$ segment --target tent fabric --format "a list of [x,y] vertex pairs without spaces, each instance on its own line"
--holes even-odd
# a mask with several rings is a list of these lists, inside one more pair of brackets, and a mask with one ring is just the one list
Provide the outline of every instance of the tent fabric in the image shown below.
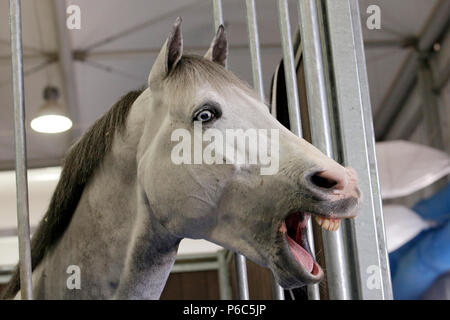
[[376,150],[381,192],[382,199],[390,199],[409,195],[431,184],[450,173],[450,158],[446,153],[427,146],[400,140],[389,141],[376,143]]

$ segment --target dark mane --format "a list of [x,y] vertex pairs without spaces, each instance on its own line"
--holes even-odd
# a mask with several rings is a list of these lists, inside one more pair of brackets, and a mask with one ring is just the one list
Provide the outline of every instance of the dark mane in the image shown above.
[[[94,171],[103,160],[104,156],[110,151],[116,131],[121,132],[125,127],[127,117],[132,105],[143,90],[137,90],[128,93],[112,106],[110,110],[94,123],[90,128],[70,149],[65,158],[61,176],[52,197],[47,211],[32,238],[31,247],[32,269],[39,265],[45,255],[59,240],[68,226],[79,201],[85,186]],[[16,266],[12,278],[4,291],[3,298],[13,298],[20,289],[20,283],[18,266]]]

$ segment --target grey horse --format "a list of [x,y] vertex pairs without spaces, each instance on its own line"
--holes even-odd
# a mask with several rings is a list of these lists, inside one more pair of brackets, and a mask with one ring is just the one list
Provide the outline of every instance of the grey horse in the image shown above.
[[[66,157],[61,177],[46,213],[32,239],[33,293],[36,299],[159,299],[176,257],[178,246],[182,238],[205,239],[244,255],[262,266],[270,268],[281,286],[291,288],[318,282],[323,278],[323,271],[311,255],[306,236],[307,220],[312,216],[328,232],[338,229],[340,219],[355,217],[360,200],[356,172],[350,168],[345,168],[290,132],[276,120],[251,88],[226,69],[227,43],[223,26],[219,28],[205,57],[183,54],[181,19],[177,19],[151,70],[146,90],[130,92],[121,99],[74,144]],[[276,146],[270,156],[279,166],[272,174],[261,174],[262,163],[232,163],[223,150],[215,151],[214,158],[225,161],[218,163],[189,163],[173,161],[174,147],[180,142],[173,139],[173,132],[180,129],[193,135],[199,122],[204,133],[209,130],[224,134],[228,130],[258,129],[258,136],[265,136],[266,145]],[[17,269],[3,297],[14,298],[21,291]],[[68,270],[79,270],[80,286],[74,289],[68,285]],[[277,132],[278,140],[268,139],[269,132]],[[246,153],[252,148],[248,144],[237,148]]]

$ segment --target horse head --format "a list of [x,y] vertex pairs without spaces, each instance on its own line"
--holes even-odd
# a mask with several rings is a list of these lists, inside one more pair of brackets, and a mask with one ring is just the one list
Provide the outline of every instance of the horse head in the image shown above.
[[357,186],[357,175],[353,169],[344,167],[321,152],[306,141],[296,136],[278,122],[270,113],[267,106],[251,88],[225,68],[227,56],[227,41],[222,25],[218,30],[205,57],[183,54],[183,40],[181,30],[181,19],[177,19],[172,31],[163,46],[151,70],[148,81],[150,93],[149,98],[139,100],[145,110],[143,135],[138,147],[138,180],[148,201],[152,216],[170,233],[180,239],[184,238],[205,239],[242,254],[259,264],[270,268],[281,285],[287,289],[320,281],[324,273],[313,258],[306,237],[307,222],[311,215],[325,229],[332,232],[338,228],[340,219],[355,217],[361,196]]

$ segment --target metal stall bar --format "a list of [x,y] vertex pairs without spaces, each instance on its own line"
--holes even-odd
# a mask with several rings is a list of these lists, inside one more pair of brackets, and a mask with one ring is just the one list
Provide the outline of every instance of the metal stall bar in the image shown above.
[[227,250],[221,250],[217,252],[218,266],[218,275],[219,281],[220,299],[222,300],[231,300],[232,296],[230,284],[230,276],[228,267]]
[[[283,56],[283,62],[285,74],[286,87],[288,102],[288,106],[289,120],[291,131],[299,137],[303,137],[300,113],[300,106],[298,94],[298,90],[296,73],[291,35],[289,16],[288,5],[287,0],[278,0],[278,8],[281,37]],[[312,300],[320,300],[319,288],[318,285],[308,286],[308,297]],[[311,218],[308,222],[307,235],[311,250],[314,255],[314,241],[312,223]]]
[[[244,256],[237,253],[234,254],[235,262],[236,274],[238,289],[238,296],[240,300],[249,300],[249,294],[247,274],[247,268],[246,261]],[[220,0],[212,0],[213,9],[214,27],[214,33],[220,25],[223,24],[222,1]]]
[[361,299],[392,299],[392,293],[381,203],[376,162],[374,133],[366,68],[358,1],[354,0],[337,1],[331,0],[323,0],[321,13],[327,26],[326,30],[325,45],[327,49],[329,80],[333,91],[328,97],[332,101],[337,123],[338,155],[344,164],[351,166],[358,172],[360,188],[364,198],[358,218],[343,221],[343,231],[348,257],[349,270],[352,275],[352,298]]
[[[278,6],[279,18],[283,56],[283,62],[285,74],[286,87],[288,102],[288,106],[289,120],[291,131],[299,137],[303,137],[300,113],[300,106],[298,94],[297,80],[296,73],[291,35],[289,16],[288,5],[287,0],[278,0]],[[319,288],[318,285],[308,286],[308,298],[311,300],[320,300]],[[315,253],[313,231],[311,218],[308,222],[307,235],[311,250],[313,254]]]
[[262,71],[261,65],[260,50],[259,37],[257,21],[255,4],[254,0],[246,0],[246,5],[247,21],[249,40],[249,46],[250,50],[252,67],[253,79],[253,84],[261,99],[263,101],[265,100]]
[[[263,82],[260,53],[259,38],[255,4],[255,0],[246,0],[247,25],[248,27],[249,43],[252,67],[253,79],[253,84],[261,99],[263,102],[265,100]],[[278,285],[275,279],[272,274],[272,290],[273,298],[277,300],[284,300],[284,291],[282,287]]]
[[[329,103],[327,95],[327,91],[321,39],[321,28],[323,32],[323,24],[320,24],[316,0],[299,0],[298,4],[302,51],[304,62],[306,91],[308,102],[308,108],[311,131],[312,143],[325,154],[330,157],[337,159],[333,149],[333,144],[329,112]],[[342,228],[337,231],[333,232],[322,230],[327,277],[328,291],[330,299],[349,299],[351,295],[347,271],[346,257],[342,232]],[[308,288],[308,294],[311,299],[320,299],[319,289],[316,285]]]
[[283,55],[283,62],[285,74],[288,105],[288,112],[291,131],[297,136],[302,137],[302,128],[300,114],[300,108],[296,75],[292,42],[287,0],[278,0],[279,26],[280,24],[281,39]]
[[21,17],[21,4],[20,0],[9,0],[10,10],[9,14],[11,47],[12,73],[13,100],[14,106],[14,123],[15,145],[16,186],[19,248],[21,294],[22,299],[32,300],[32,277],[30,241],[30,230],[29,223],[28,200],[27,173],[26,152],[25,120],[24,97],[23,60]]
[[247,274],[247,270],[246,259],[243,255],[236,253],[234,255],[235,260],[235,264],[236,276],[238,287],[238,296],[240,300],[249,300],[249,292]]
[[[360,19],[361,18],[358,1],[351,0],[350,3],[350,10],[352,17],[352,25],[355,38],[355,47],[357,64],[358,68],[359,82],[361,86],[362,107],[364,127],[366,136],[367,152],[369,170],[373,204],[374,225],[372,227],[376,232],[378,247],[374,248],[374,251],[378,249],[379,257],[379,265],[375,268],[379,268],[381,273],[381,285],[384,299],[389,300],[393,299],[391,276],[385,229],[381,195],[379,181],[377,161],[376,156],[374,123],[373,119],[369,88],[364,48],[363,33]],[[366,277],[366,287],[362,290],[364,294],[360,296],[363,298],[371,298],[366,289],[373,290],[373,285],[367,285],[374,278]],[[359,237],[364,236],[364,230],[358,230]],[[366,276],[367,274],[367,268],[374,268],[369,265],[366,269]]]
[[223,25],[223,17],[222,4],[222,0],[212,0],[213,10],[214,31],[214,33],[218,29],[220,25]]

